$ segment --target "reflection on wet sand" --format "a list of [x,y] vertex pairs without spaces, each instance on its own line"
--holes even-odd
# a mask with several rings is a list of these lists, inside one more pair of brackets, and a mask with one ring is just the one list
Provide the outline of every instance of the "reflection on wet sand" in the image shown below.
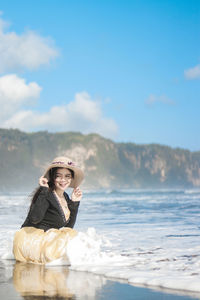
[[105,278],[101,276],[92,274],[91,273],[71,271],[65,266],[54,266],[48,267],[44,265],[40,265],[23,263],[18,263],[15,264],[13,271],[13,280],[14,286],[17,292],[25,299],[43,299],[81,299],[85,298],[90,299],[95,299],[96,292],[101,289],[106,282]]

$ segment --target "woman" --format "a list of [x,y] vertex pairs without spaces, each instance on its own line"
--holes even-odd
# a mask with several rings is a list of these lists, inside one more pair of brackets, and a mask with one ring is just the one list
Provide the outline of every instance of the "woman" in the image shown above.
[[[40,187],[36,191],[33,196],[29,211],[27,217],[20,230],[15,234],[13,246],[13,252],[16,260],[24,262],[46,263],[65,256],[67,242],[76,235],[76,231],[72,229],[75,223],[79,205],[82,197],[82,193],[79,186],[84,177],[83,171],[78,167],[71,160],[66,157],[56,157],[46,170],[44,175],[39,180]],[[68,187],[72,187],[73,189],[71,200],[65,191]]]

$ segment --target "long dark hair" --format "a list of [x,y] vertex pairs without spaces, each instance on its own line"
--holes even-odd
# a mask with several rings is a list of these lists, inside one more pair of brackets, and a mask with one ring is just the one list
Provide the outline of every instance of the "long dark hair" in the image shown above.
[[[55,189],[55,182],[57,170],[61,168],[57,167],[55,168],[53,168],[49,170],[49,179],[48,183],[49,187],[49,190],[52,191]],[[31,200],[31,204],[30,207],[34,204],[40,193],[42,189],[42,188],[40,185],[33,193]],[[74,171],[68,168],[66,169],[69,170],[71,174],[73,180],[74,176]]]

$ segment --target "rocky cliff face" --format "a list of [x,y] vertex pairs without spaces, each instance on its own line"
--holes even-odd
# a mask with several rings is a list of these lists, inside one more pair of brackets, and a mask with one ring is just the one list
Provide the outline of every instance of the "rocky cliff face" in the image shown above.
[[200,152],[191,152],[187,150],[170,148],[170,147],[152,144],[153,145],[138,145],[131,143],[115,143],[96,134],[85,135],[70,132],[53,134],[46,132],[30,133],[26,133],[15,130],[0,129],[0,190],[4,191],[6,190],[19,189],[27,190],[38,184],[38,178],[43,173],[45,168],[52,159],[56,156],[65,155],[76,161],[85,170],[85,177],[84,186],[88,188],[142,188],[187,187],[200,187]]

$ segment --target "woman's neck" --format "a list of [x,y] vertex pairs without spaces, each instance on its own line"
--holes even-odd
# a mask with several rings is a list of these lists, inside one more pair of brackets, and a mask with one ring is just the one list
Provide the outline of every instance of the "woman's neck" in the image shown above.
[[64,191],[56,189],[55,190],[55,191],[58,197],[62,198],[64,195]]

